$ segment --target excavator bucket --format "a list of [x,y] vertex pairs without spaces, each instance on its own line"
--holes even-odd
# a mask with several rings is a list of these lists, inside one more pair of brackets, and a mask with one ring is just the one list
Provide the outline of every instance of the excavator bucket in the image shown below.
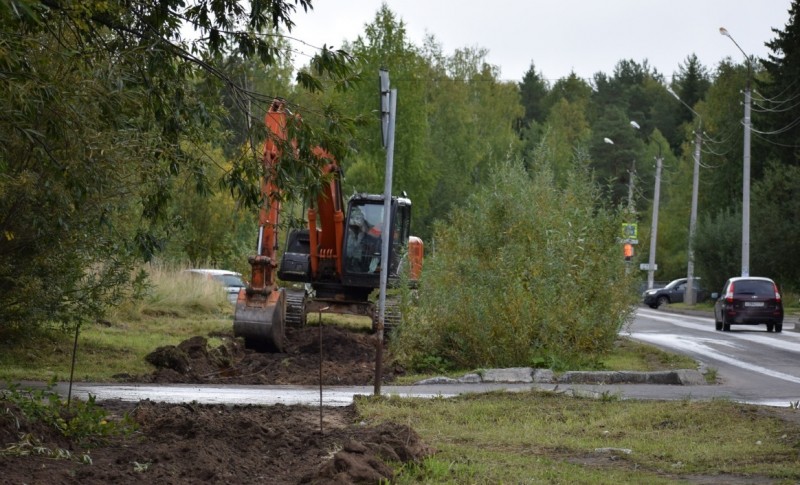
[[286,302],[285,291],[281,288],[277,288],[266,295],[252,294],[247,296],[245,288],[240,291],[235,311],[233,327],[235,336],[244,338],[246,346],[260,350],[283,352],[285,343],[285,334],[284,329],[286,310]]

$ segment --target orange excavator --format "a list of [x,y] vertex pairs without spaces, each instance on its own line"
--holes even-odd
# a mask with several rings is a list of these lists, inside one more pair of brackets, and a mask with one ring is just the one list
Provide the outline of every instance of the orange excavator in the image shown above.
[[[279,190],[274,181],[281,156],[281,147],[286,145],[287,110],[282,100],[274,100],[264,119],[270,133],[264,146],[263,160],[265,173],[261,186],[264,203],[260,211],[256,255],[249,257],[252,273],[249,284],[239,292],[234,318],[234,334],[244,338],[248,347],[281,352],[285,347],[285,325],[304,326],[307,313],[325,312],[370,316],[376,328],[376,306],[371,295],[380,285],[382,238],[389,237],[389,285],[405,280],[414,285],[422,273],[423,240],[410,234],[411,201],[406,197],[392,197],[388,224],[384,224],[384,195],[356,194],[349,199],[345,210],[341,188],[341,169],[334,158],[322,148],[316,147],[313,154],[326,162],[320,173],[327,181],[316,202],[307,212],[307,227],[289,230],[284,250],[279,261],[278,234],[281,212]],[[399,311],[387,302],[384,321],[386,332],[399,322]],[[279,286],[278,277],[281,281],[300,284],[301,288]],[[408,272],[406,278],[399,278],[405,267]]]

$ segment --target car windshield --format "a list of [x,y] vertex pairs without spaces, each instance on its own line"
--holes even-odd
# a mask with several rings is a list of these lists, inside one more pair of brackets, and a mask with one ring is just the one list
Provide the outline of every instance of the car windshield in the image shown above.
[[686,281],[682,279],[678,279],[680,280],[674,280],[668,284],[665,288],[668,289],[673,289],[682,284]]
[[770,297],[774,295],[774,287],[772,282],[763,280],[743,280],[734,282],[734,294],[739,295],[755,295],[759,296]]

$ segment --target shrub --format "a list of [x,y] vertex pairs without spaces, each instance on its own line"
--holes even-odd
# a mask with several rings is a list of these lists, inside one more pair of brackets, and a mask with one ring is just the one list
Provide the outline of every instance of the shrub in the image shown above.
[[588,173],[571,174],[562,188],[557,187],[547,165],[540,167],[530,176],[519,162],[505,162],[493,170],[488,183],[451,214],[448,221],[437,226],[435,232],[435,251],[426,261],[419,293],[419,308],[408,316],[393,343],[395,355],[410,364],[437,357],[463,368],[533,365],[585,361],[610,350],[618,332],[631,315],[634,298],[631,276],[627,274],[618,240],[622,219],[619,213],[604,208]]

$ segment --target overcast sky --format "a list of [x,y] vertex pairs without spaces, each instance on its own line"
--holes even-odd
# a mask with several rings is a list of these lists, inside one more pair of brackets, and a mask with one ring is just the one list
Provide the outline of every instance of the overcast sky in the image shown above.
[[[765,57],[769,51],[763,44],[775,38],[772,28],[783,30],[789,19],[790,0],[422,0],[313,0],[314,9],[308,13],[299,11],[292,17],[297,24],[291,35],[317,47],[327,44],[340,47],[343,40],[351,41],[364,32],[364,25],[372,22],[381,4],[385,3],[405,23],[409,40],[420,47],[426,34],[433,34],[447,55],[462,47],[482,47],[488,49],[487,61],[500,67],[502,80],[519,81],[532,63],[546,79],[554,80],[567,76],[572,70],[580,77],[589,79],[599,70],[611,75],[618,61],[628,58],[640,63],[645,59],[668,79],[692,52],[711,72],[725,56],[741,63],[743,56],[732,41],[718,32],[723,26],[749,56]],[[307,53],[312,50],[307,46],[297,45],[298,49]],[[308,60],[298,55],[297,60],[303,64]]]

